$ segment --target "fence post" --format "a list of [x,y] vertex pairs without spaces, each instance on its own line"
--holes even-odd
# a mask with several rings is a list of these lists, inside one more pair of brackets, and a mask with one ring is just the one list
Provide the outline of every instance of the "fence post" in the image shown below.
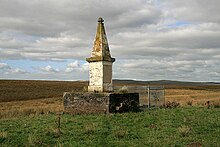
[[164,106],[166,106],[165,93],[165,86],[163,84],[163,92],[164,102]]
[[148,108],[150,108],[150,86],[148,84]]

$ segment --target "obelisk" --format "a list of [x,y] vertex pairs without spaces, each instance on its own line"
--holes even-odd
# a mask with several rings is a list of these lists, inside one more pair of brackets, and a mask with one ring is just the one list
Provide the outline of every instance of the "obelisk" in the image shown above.
[[112,65],[115,60],[116,59],[111,57],[109,48],[106,34],[104,26],[104,21],[101,17],[98,19],[98,23],[96,35],[93,47],[91,56],[90,58],[86,58],[86,61],[89,62],[89,69],[90,67],[89,74],[90,76],[88,90],[90,92],[109,92],[113,91],[112,74]]

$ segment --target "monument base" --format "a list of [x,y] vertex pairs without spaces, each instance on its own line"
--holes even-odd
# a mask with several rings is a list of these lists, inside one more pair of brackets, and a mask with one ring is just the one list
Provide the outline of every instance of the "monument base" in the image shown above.
[[127,112],[131,112],[129,111],[135,112],[139,111],[139,94],[137,93],[127,93],[123,94],[115,93],[101,93],[81,92],[65,92],[63,96],[64,110],[66,113],[77,114],[101,113],[108,113]]

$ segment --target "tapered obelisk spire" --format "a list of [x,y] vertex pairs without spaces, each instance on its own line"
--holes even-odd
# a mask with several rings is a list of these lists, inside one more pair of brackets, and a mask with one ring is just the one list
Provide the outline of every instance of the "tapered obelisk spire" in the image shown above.
[[91,58],[87,58],[87,60],[88,62],[93,61],[109,61],[114,62],[115,60],[116,59],[112,58],[111,57],[108,44],[107,38],[104,26],[104,21],[101,17],[98,19],[98,23],[96,35],[93,48],[92,51],[92,53]]
[[90,58],[86,58],[90,65],[90,80],[88,88],[88,91],[92,91],[103,92],[113,91],[112,78],[112,64],[115,60],[116,59],[111,57],[109,48],[106,34],[104,26],[104,21],[101,17],[98,19],[98,23],[96,35],[93,48],[92,51],[92,53]]

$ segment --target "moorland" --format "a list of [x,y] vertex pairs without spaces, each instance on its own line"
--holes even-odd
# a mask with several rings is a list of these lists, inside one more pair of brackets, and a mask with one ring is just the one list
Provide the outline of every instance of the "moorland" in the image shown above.
[[220,84],[216,83],[202,83],[184,82],[162,81],[152,81],[148,82],[142,81],[115,80],[113,85],[120,86],[136,86],[161,85],[165,85],[166,102],[174,102],[179,104],[178,107],[163,108],[157,109],[147,110],[137,113],[110,114],[92,115],[71,115],[62,113],[63,109],[62,96],[64,91],[82,91],[88,85],[88,81],[37,81],[15,80],[0,80],[0,146],[220,146],[220,128]]

